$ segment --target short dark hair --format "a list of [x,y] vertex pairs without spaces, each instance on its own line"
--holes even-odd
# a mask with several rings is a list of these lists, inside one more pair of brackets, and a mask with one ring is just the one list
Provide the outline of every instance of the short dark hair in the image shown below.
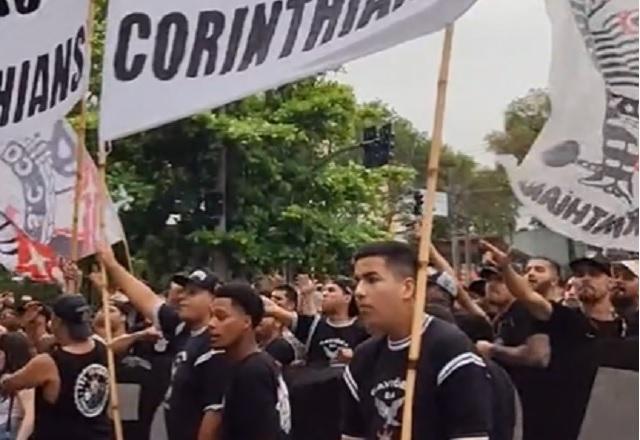
[[252,327],[256,327],[261,321],[264,316],[264,305],[261,298],[250,284],[243,282],[232,282],[222,285],[215,291],[215,298],[227,298],[231,300],[232,304],[242,309],[244,313],[251,317]]
[[533,260],[542,260],[547,262],[555,272],[558,278],[561,278],[562,274],[561,271],[561,267],[559,263],[552,259],[548,257],[542,256],[533,256],[528,259],[528,263],[529,262]]
[[386,264],[395,271],[400,273],[404,276],[408,276],[415,277],[418,264],[416,253],[408,244],[397,241],[381,241],[368,244],[363,246],[357,250],[353,257],[354,263],[361,259],[369,257],[380,257],[384,259]]
[[288,284],[282,284],[277,286],[272,290],[275,291],[281,291],[285,293],[285,298],[286,296],[287,300],[293,302],[296,306],[297,308],[298,302],[298,293],[297,291],[292,285]]
[[344,294],[352,296],[348,307],[348,316],[353,317],[358,316],[359,310],[356,302],[354,293],[355,291],[355,284],[354,280],[350,278],[345,276],[339,275],[340,276],[329,277],[328,281],[330,281],[334,283],[340,287]]

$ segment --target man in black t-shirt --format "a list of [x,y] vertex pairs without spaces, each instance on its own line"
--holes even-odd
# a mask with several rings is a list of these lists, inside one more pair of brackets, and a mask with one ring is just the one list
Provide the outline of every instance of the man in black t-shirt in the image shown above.
[[612,293],[612,302],[618,314],[624,317],[629,325],[628,334],[638,336],[638,290],[639,286],[638,277],[638,260],[628,260],[619,262],[614,265],[614,274],[616,281],[615,289]]
[[[398,242],[382,242],[365,246],[355,254],[356,297],[363,321],[368,328],[375,331],[377,335],[356,348],[353,359],[344,371],[345,393],[345,410],[343,422],[343,438],[384,439],[398,439],[400,435],[405,394],[405,384],[415,292],[417,263],[416,256],[408,245]],[[475,352],[469,339],[456,327],[437,318],[425,315],[423,319],[420,357],[418,361],[413,414],[412,439],[446,440],[469,438],[488,440],[491,427],[491,385],[485,364]]]
[[168,344],[167,349],[173,356],[170,382],[164,401],[167,432],[170,440],[190,440],[198,438],[215,438],[219,433],[224,390],[227,384],[228,372],[227,361],[220,350],[211,350],[208,335],[206,331],[211,314],[210,310],[215,290],[219,284],[218,278],[206,269],[195,270],[189,275],[176,281],[185,286],[177,299],[178,305],[177,309],[168,305],[145,284],[126,271],[116,260],[110,248],[103,247],[98,254],[114,282],[130,300],[134,307],[146,318],[153,322],[156,328],[161,331]]
[[288,366],[295,360],[295,350],[291,343],[282,337],[282,324],[274,318],[264,316],[255,330],[257,340],[261,349],[270,355],[283,366]]
[[217,289],[212,308],[212,317],[208,327],[212,346],[217,350],[225,350],[233,371],[225,394],[222,412],[222,437],[213,437],[213,439],[232,440],[286,440],[291,429],[290,409],[287,388],[283,380],[278,367],[271,357],[259,350],[255,336],[255,328],[260,322],[264,314],[263,302],[250,285],[243,283],[229,283]]
[[356,346],[368,338],[368,333],[358,320],[357,313],[351,280],[344,277],[335,277],[324,284],[322,292],[322,316],[313,307],[313,302],[308,298],[304,303],[311,307],[302,310],[301,313],[291,312],[276,305],[273,301],[265,299],[267,315],[273,316],[291,328],[296,338],[305,343],[307,364],[320,367],[329,366],[342,367],[348,363]]
[[[619,344],[626,335],[627,326],[624,320],[615,314],[610,297],[611,279],[609,278],[610,268],[607,262],[594,259],[584,258],[573,261],[570,265],[572,270],[577,294],[583,305],[583,310],[574,309],[548,300],[534,291],[528,282],[511,268],[509,256],[488,243],[482,243],[490,251],[495,262],[500,268],[511,291],[541,323],[537,325],[537,332],[543,332],[548,335],[551,347],[551,358],[545,377],[547,394],[546,405],[540,408],[541,422],[537,427],[538,437],[551,440],[572,440],[578,438],[597,368],[601,365],[612,365],[637,369],[637,343],[624,345]],[[615,360],[602,356],[606,354],[615,354]],[[620,350],[610,350],[611,343]],[[635,347],[635,352],[629,349]]]

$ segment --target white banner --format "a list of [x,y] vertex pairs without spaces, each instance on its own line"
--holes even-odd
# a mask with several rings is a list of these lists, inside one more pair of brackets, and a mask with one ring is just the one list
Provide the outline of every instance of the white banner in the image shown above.
[[[22,137],[4,142],[0,139],[0,189],[0,212],[29,237],[36,242],[50,246],[57,254],[70,258],[73,206],[75,197],[77,137],[72,127],[66,122],[58,121],[46,130],[41,130],[28,137]],[[79,257],[94,254],[99,232],[96,206],[102,194],[95,165],[87,151],[84,155],[79,206]],[[106,205],[106,226],[107,240],[112,243],[122,240],[123,233],[115,208],[109,199]]]
[[190,0],[177,2],[172,0],[110,0],[109,5],[100,120],[100,139],[110,140],[148,129],[237,100],[246,96],[336,67],[346,62],[420,36],[439,30],[465,12],[476,0]]
[[528,212],[556,232],[595,246],[638,252],[638,0],[613,0],[602,2],[587,0],[547,0],[547,7],[552,25],[553,48],[549,89],[552,106],[552,115],[521,165],[517,165],[511,156],[502,156],[498,159],[507,169],[513,190]]
[[86,28],[89,0],[23,0],[19,1],[0,1],[0,141],[16,138],[17,134],[32,133],[43,127],[50,127],[67,114],[85,91],[90,69],[90,62],[87,56],[87,32]]

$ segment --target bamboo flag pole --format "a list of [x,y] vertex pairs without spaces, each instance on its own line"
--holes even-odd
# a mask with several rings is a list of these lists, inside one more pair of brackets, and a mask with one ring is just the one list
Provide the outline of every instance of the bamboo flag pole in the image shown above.
[[[83,180],[84,156],[86,148],[87,112],[87,97],[85,93],[80,102],[80,110],[78,131],[77,136],[78,140],[76,144],[76,166],[72,220],[71,239],[71,259],[73,263],[77,263],[79,255],[79,245],[78,241],[79,225],[79,211]],[[94,3],[90,0],[86,25],[87,31],[87,38],[86,59],[90,59],[92,52],[93,23],[94,15]],[[77,273],[74,273],[71,284],[71,293],[77,293],[79,289],[79,282]]]
[[[115,360],[113,351],[111,346],[112,340],[112,333],[109,308],[109,294],[107,288],[108,283],[106,270],[103,264],[99,262],[103,283],[101,287],[101,295],[107,346],[107,357],[109,377],[110,395],[110,405],[111,413],[114,425],[115,439],[119,440],[123,439],[122,427],[119,406],[119,399],[115,371]],[[98,210],[98,215],[101,239],[107,243],[106,230],[105,213],[108,196],[106,181],[106,166],[107,156],[106,145],[100,141],[98,149],[98,172],[100,189],[96,207]]]
[[427,268],[429,261],[429,249],[431,238],[437,179],[438,175],[440,155],[443,144],[442,136],[447,87],[451,54],[454,25],[449,23],[445,30],[437,88],[437,94],[432,139],[426,177],[426,197],[422,221],[420,227],[420,239],[418,260],[419,264],[416,280],[416,298],[413,314],[406,380],[401,435],[401,440],[411,440],[412,436],[413,416],[413,403],[415,394],[416,374],[417,363],[420,355],[422,320],[426,302]]

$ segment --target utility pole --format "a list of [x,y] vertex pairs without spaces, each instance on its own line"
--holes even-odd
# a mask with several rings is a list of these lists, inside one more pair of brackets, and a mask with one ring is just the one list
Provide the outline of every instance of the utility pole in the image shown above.
[[[220,151],[218,166],[218,173],[215,191],[222,195],[222,211],[216,229],[222,233],[226,232],[227,198],[227,193],[226,189],[227,183],[227,147],[223,145],[219,147]],[[213,265],[215,272],[225,280],[229,279],[229,271],[228,260],[225,254],[221,250],[217,248],[213,250]]]
[[455,187],[453,184],[453,174],[451,168],[447,168],[447,189],[449,234],[450,240],[451,262],[456,273],[456,275],[459,271],[459,250],[457,232],[456,214],[457,196]]

